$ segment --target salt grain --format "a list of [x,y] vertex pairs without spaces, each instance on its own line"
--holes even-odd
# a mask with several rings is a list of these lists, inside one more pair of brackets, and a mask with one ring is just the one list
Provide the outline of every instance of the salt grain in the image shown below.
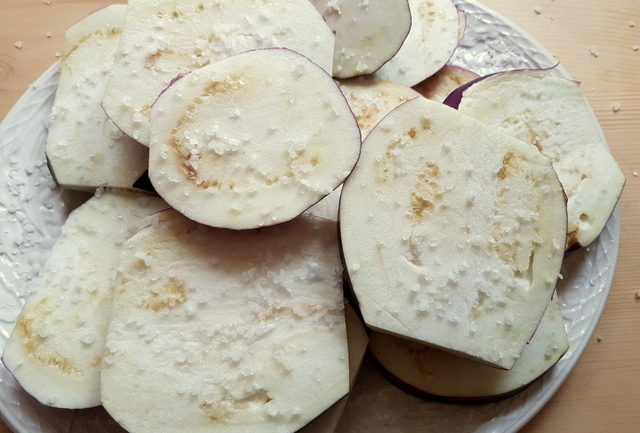
[[543,11],[543,8],[539,7],[535,7],[537,8],[534,8],[534,13],[538,15],[541,15]]
[[629,27],[634,28],[632,27],[636,27],[637,23],[636,22],[631,20],[632,21],[628,21],[628,23],[627,23]]
[[591,47],[589,50],[589,52],[592,56],[596,58],[600,56],[599,49],[598,51],[597,47]]
[[639,51],[640,49],[640,45],[634,45],[630,48],[634,51]]
[[18,49],[22,49],[24,45],[22,41],[17,41],[14,43],[14,47]]
[[620,111],[622,107],[621,104],[617,103],[613,103],[615,104],[612,104],[611,109],[614,113],[616,113]]

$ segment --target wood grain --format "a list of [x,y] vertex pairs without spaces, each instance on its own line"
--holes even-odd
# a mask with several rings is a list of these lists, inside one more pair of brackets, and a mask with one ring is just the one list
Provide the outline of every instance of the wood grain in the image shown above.
[[[640,261],[640,177],[634,176],[640,169],[640,52],[631,48],[640,44],[640,2],[636,0],[484,0],[485,4],[507,17],[531,34],[557,57],[575,79],[580,82],[602,125],[613,152],[628,180],[621,200],[623,217],[621,249],[613,288],[601,321],[587,350],[568,379],[548,405],[522,430],[526,433],[595,433],[606,432],[627,433],[640,432],[640,302],[635,295],[640,289],[638,265]],[[64,29],[91,11],[112,2],[104,0],[52,0],[49,6],[41,0],[0,0],[0,118],[4,116],[22,93],[56,59],[55,53],[61,49]],[[621,110],[614,114],[612,105],[621,104]],[[9,429],[0,424],[0,433],[10,433]],[[16,41],[22,41],[23,46],[20,50],[13,46]],[[638,23],[635,27],[629,25],[630,21]]]

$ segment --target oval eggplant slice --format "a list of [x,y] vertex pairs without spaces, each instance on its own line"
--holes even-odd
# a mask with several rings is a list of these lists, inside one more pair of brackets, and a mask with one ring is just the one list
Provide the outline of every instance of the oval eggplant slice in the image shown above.
[[96,196],[72,212],[62,228],[62,234],[55,244],[46,263],[35,281],[34,291],[23,308],[2,356],[2,361],[26,391],[45,405],[71,409],[87,408],[100,405],[99,376],[111,305],[119,254],[125,240],[147,224],[146,216],[168,207],[161,199],[131,192],[104,191],[101,196]]
[[459,43],[459,34],[460,22],[457,9],[451,0],[409,0],[411,11],[412,26],[409,34],[397,54],[377,71],[375,75],[380,78],[400,83],[409,86],[413,86],[434,74],[448,62]]
[[[340,88],[346,98],[351,109],[356,119],[361,132],[361,136],[365,138],[378,122],[391,111],[401,104],[421,95],[410,88],[394,82],[379,79],[372,77],[360,77],[349,80],[340,80]],[[309,209],[310,213],[328,219],[337,220],[340,197],[342,186],[340,186],[326,197]]]
[[296,217],[336,188],[351,171],[359,155],[361,140],[357,124],[344,97],[333,80],[326,72],[303,56],[286,49],[267,49],[252,51],[233,56],[193,72],[166,89],[152,108],[151,122],[152,128],[149,176],[156,190],[169,204],[189,218],[211,226],[234,229],[243,229],[274,225]]
[[567,247],[586,246],[595,240],[604,227],[618,200],[625,182],[624,176],[610,153],[592,110],[575,82],[551,75],[545,71],[520,70],[493,75],[478,81],[463,92],[459,110],[490,126],[501,127],[509,134],[533,145],[551,159],[568,198],[568,236]]
[[146,148],[125,135],[109,120],[100,105],[106,88],[108,74],[113,66],[116,51],[126,14],[127,5],[112,5],[94,12],[69,28],[66,32],[59,82],[52,111],[52,123],[49,129],[46,147],[46,153],[52,173],[57,183],[66,188],[89,190],[102,186],[130,188],[137,178],[146,170],[148,162],[148,152]]
[[347,78],[370,74],[376,71],[397,53],[409,33],[411,26],[411,13],[407,0],[372,0],[364,1],[342,0],[311,0],[323,17],[336,36],[333,65],[333,76],[339,78]]
[[[367,349],[369,338],[363,324],[354,309],[347,303],[345,306],[345,317],[348,342],[349,364],[349,378],[350,388],[352,388],[355,382]],[[341,418],[348,401],[349,394],[337,402],[304,428],[300,429],[297,433],[334,433]]]
[[507,397],[516,393],[528,386],[556,364],[569,347],[559,303],[555,298],[549,305],[538,328],[531,340],[525,347],[511,370],[505,371],[480,364],[421,344],[380,333],[372,333],[370,348],[371,352],[380,364],[400,387],[422,397],[441,399],[457,402],[477,402],[491,401]]
[[189,220],[172,210],[157,214],[157,221],[128,240],[120,259],[120,273],[108,335],[102,374],[102,399],[104,407],[129,433],[197,433],[294,432],[319,415],[347,393],[349,388],[349,369],[340,259],[335,222],[304,216],[279,226],[256,230],[234,231],[209,228]]
[[562,189],[548,159],[532,147],[441,104],[422,98],[416,98],[401,105],[384,118],[366,138],[358,165],[344,184],[340,205],[340,231],[345,265],[366,323],[372,328],[432,345],[501,368],[509,369],[538,325],[552,295],[563,258],[566,223],[566,208]]
[[149,145],[149,118],[150,108],[157,96],[177,76],[232,55],[252,49],[279,47],[289,48],[308,57],[328,72],[332,70],[335,37],[317,11],[309,1],[289,0],[183,0],[179,1],[131,0],[128,5],[128,11],[121,41],[103,102],[103,107],[113,122],[127,134],[143,144]]
[[434,75],[422,82],[412,88],[426,98],[430,99],[437,102],[444,102],[448,95],[461,86],[478,78],[479,75],[466,69],[455,66],[447,65]]

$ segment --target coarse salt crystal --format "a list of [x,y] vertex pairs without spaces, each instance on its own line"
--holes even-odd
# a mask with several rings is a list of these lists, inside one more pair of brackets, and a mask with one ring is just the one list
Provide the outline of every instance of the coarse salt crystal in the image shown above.
[[592,56],[596,58],[600,56],[600,55],[599,51],[597,47],[591,47],[589,50],[589,52]]
[[24,45],[22,41],[17,41],[14,43],[14,47],[18,49],[22,49]]
[[622,107],[621,104],[617,103],[613,103],[611,107],[612,111],[615,113],[619,112],[620,111]]

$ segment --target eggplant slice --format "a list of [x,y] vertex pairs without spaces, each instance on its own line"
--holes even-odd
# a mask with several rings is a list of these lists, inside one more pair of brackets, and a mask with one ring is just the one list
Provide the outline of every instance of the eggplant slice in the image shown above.
[[287,221],[299,215],[339,186],[351,171],[359,156],[361,141],[357,124],[344,97],[330,75],[303,56],[286,49],[263,49],[239,54],[197,70],[177,81],[164,91],[152,108],[149,176],[157,192],[177,210],[193,220],[215,227],[245,229],[272,225]]
[[458,15],[458,11],[451,0],[409,0],[412,23],[411,29],[404,43],[396,55],[375,73],[376,77],[400,83],[409,86],[413,86],[439,71],[449,60],[458,46],[461,20]]
[[23,308],[2,356],[2,361],[26,391],[45,405],[70,409],[86,408],[100,405],[99,377],[120,250],[127,239],[147,224],[146,216],[168,207],[160,199],[133,192],[106,191],[94,197],[72,212],[62,228],[62,233],[53,248],[50,256],[35,281],[33,292]]
[[240,52],[261,48],[282,47],[291,49],[308,57],[327,71],[331,73],[335,38],[317,10],[308,1],[284,0],[257,1],[253,0],[184,0],[180,1],[158,0],[130,0],[125,25],[115,63],[103,101],[103,107],[111,119],[128,135],[148,146],[149,142],[149,109],[159,94],[175,77]]
[[411,26],[411,13],[407,0],[370,0],[364,1],[342,0],[311,0],[323,17],[336,36],[333,66],[333,76],[339,78],[348,78],[370,74],[376,71],[397,53],[409,33]]
[[555,365],[569,348],[569,344],[557,296],[549,305],[535,334],[525,347],[511,370],[506,371],[483,365],[421,344],[380,333],[372,333],[370,350],[380,364],[399,386],[419,396],[459,402],[485,402],[507,397],[527,387]]
[[340,81],[340,88],[347,100],[357,120],[363,139],[367,137],[370,132],[377,124],[380,120],[399,105],[409,100],[420,96],[420,94],[409,87],[390,81],[383,80],[373,77],[362,77],[349,80],[344,80]]
[[566,209],[563,191],[548,159],[532,147],[441,104],[422,98],[416,98],[401,105],[384,118],[365,140],[359,163],[343,186],[339,218],[344,261],[365,322],[372,328],[435,346],[501,368],[510,369],[537,327],[551,298],[563,259],[566,228]]
[[618,200],[625,182],[623,174],[610,153],[595,116],[576,82],[551,75],[546,71],[520,70],[493,75],[478,81],[462,92],[462,99],[458,108],[462,112],[475,118],[492,127],[500,127],[513,136],[533,145],[551,159],[568,198],[568,249],[591,244],[598,236],[604,227]]
[[148,162],[148,149],[123,134],[108,118],[100,105],[106,88],[108,75],[114,64],[115,55],[126,14],[127,5],[112,5],[94,12],[66,30],[59,82],[52,111],[52,121],[48,134],[46,150],[50,168],[57,183],[66,188],[89,190],[99,187],[131,187],[138,177],[146,170]]
[[335,222],[305,216],[275,227],[241,231],[214,229],[188,220],[172,209],[154,216],[156,221],[127,241],[120,260],[120,275],[114,300],[112,321],[109,328],[102,374],[102,402],[107,411],[130,433],[184,432],[197,433],[294,432],[310,422],[346,394],[349,388],[348,350],[342,287],[342,274]]

